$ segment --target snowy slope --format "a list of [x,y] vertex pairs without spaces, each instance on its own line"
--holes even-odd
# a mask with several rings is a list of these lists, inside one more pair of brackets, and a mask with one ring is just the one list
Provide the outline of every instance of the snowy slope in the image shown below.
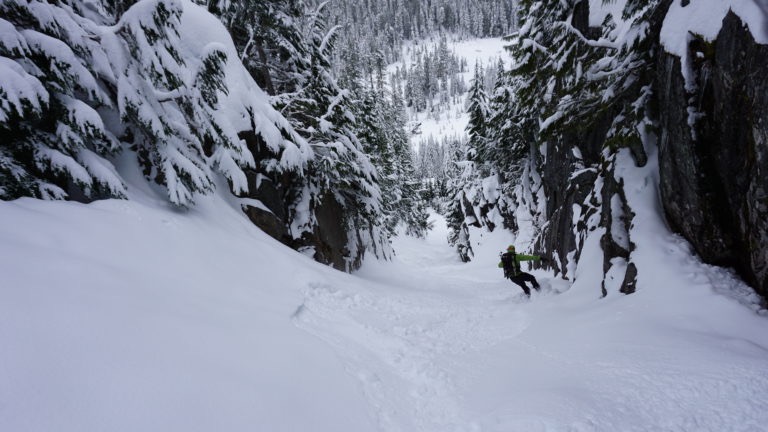
[[0,431],[173,431],[318,430],[372,430],[358,387],[326,345],[292,325],[291,318],[302,301],[303,291],[316,284],[351,284],[351,278],[325,269],[273,241],[221,201],[209,197],[188,215],[137,202],[110,200],[87,205],[24,200],[0,203],[0,346],[4,355],[0,365]]
[[[470,264],[458,264],[441,241],[445,236],[444,222],[437,217],[440,230],[423,243],[410,239],[399,239],[400,264],[367,263],[360,276],[386,284],[395,281],[394,296],[367,292],[335,293],[345,301],[315,299],[319,310],[333,309],[332,302],[353,318],[319,333],[346,352],[359,352],[359,343],[378,354],[373,359],[353,356],[365,384],[381,392],[390,392],[378,406],[386,419],[394,413],[410,412],[405,422],[381,430],[476,431],[762,431],[768,417],[762,408],[768,399],[768,340],[766,316],[714,291],[736,283],[728,272],[699,264],[682,242],[672,236],[658,236],[653,241],[667,242],[666,250],[656,258],[662,265],[641,284],[638,294],[600,299],[601,260],[586,260],[579,281],[574,285],[534,271],[545,288],[528,303],[517,288],[501,277],[496,254],[509,240],[507,233],[486,234],[479,244],[472,244],[479,254]],[[380,384],[396,380],[390,374],[409,384],[408,390]],[[599,235],[590,240],[597,248]]]
[[0,347],[0,431],[41,431],[383,431],[760,431],[768,422],[768,319],[713,289],[731,280],[721,272],[706,271],[675,238],[668,236],[657,286],[641,285],[637,294],[599,299],[599,288],[586,265],[576,286],[537,272],[545,288],[528,303],[514,286],[502,279],[496,264],[498,251],[513,240],[508,233],[485,234],[472,264],[460,264],[445,240],[445,222],[435,215],[436,228],[426,240],[399,239],[394,262],[368,262],[356,276],[338,273],[286,248],[251,226],[234,205],[212,195],[189,213],[173,212],[147,189],[128,201],[109,200],[87,205],[26,199],[0,203]]

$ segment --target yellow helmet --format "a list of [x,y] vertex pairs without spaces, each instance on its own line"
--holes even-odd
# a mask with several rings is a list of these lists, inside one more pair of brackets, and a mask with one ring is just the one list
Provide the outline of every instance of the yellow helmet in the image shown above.
[[515,247],[513,245],[509,245],[507,249],[508,252],[515,252]]

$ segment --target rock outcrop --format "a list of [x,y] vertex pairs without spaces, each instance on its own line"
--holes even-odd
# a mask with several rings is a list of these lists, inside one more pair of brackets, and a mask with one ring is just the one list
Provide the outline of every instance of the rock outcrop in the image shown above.
[[[738,16],[729,11],[716,39],[710,43],[693,34],[689,46],[689,58],[693,59],[686,84],[680,58],[664,51],[660,43],[656,45],[655,79],[649,111],[657,137],[661,202],[671,229],[686,238],[704,262],[733,268],[764,298],[768,298],[768,81],[765,77],[768,70],[768,45],[758,44]],[[573,277],[568,268],[578,262],[585,237],[596,229],[602,229],[603,271],[606,277],[615,265],[623,273],[612,277],[621,281],[617,289],[624,293],[634,292],[638,270],[630,260],[634,245],[629,237],[633,213],[626,200],[623,182],[614,175],[613,156],[616,150],[606,146],[606,134],[615,113],[607,113],[592,123],[567,133],[560,140],[547,143],[546,155],[534,164],[541,175],[546,197],[545,223],[537,240],[536,250],[551,252],[555,270],[565,277]],[[629,149],[637,166],[643,166],[647,159],[641,144]],[[585,2],[581,2],[573,21],[575,27],[586,27]],[[654,23],[657,32],[665,13],[659,13],[660,18]],[[580,28],[586,34],[590,34],[589,28]]]
[[681,70],[680,58],[663,52],[658,59],[657,101],[659,109],[660,188],[666,216],[672,228],[686,238],[705,262],[734,268],[763,297],[768,296],[768,79],[768,46],[757,44],[745,25],[735,13],[729,12],[715,41],[710,43],[695,36],[689,46],[694,86],[687,89]]
[[[573,278],[575,274],[570,274],[580,259],[586,237],[598,228],[603,230],[600,242],[603,252],[603,276],[611,274],[612,278],[619,278],[618,291],[631,294],[635,290],[637,270],[630,260],[630,254],[634,246],[629,238],[630,226],[633,213],[627,204],[622,181],[616,179],[614,171],[615,149],[605,149],[609,131],[618,113],[618,107],[613,107],[594,117],[592,121],[564,133],[560,139],[548,142],[546,158],[537,161],[536,168],[541,174],[546,200],[546,222],[536,243],[536,249],[552,254],[554,271],[564,277]],[[575,7],[571,25],[587,37],[595,39],[601,35],[599,29],[589,27],[589,2],[581,1]],[[630,145],[630,149],[636,163],[641,167],[647,160],[642,144],[638,142]],[[607,287],[603,281],[602,294],[607,295]]]
[[[330,265],[339,270],[350,271],[360,267],[366,248],[359,237],[350,241],[347,228],[344,224],[345,216],[343,207],[336,201],[332,195],[328,194],[318,203],[313,203],[316,221],[313,231],[304,233],[296,239],[289,230],[290,218],[288,213],[289,203],[296,197],[291,196],[293,178],[290,172],[276,178],[266,176],[257,170],[246,171],[250,191],[247,197],[253,200],[252,204],[242,204],[243,211],[253,223],[272,237],[291,248],[309,253],[316,261]],[[240,137],[246,140],[250,150],[258,161],[266,151],[260,139],[254,133],[245,133]],[[354,251],[349,250],[350,243],[358,244]]]

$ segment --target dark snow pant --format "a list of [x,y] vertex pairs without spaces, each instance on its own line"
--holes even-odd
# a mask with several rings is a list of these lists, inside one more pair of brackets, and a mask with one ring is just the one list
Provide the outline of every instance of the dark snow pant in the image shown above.
[[526,286],[525,281],[530,282],[537,291],[539,289],[539,285],[537,281],[534,276],[526,272],[522,272],[517,275],[510,278],[511,281],[521,287],[527,296],[530,296],[530,289]]

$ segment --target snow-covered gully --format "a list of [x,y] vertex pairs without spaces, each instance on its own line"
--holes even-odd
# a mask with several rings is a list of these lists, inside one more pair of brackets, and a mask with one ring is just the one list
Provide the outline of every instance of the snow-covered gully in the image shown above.
[[[362,290],[346,291],[323,285],[313,285],[306,291],[306,299],[295,315],[296,324],[332,345],[346,364],[347,371],[359,379],[382,430],[426,430],[463,431],[480,430],[479,425],[461,412],[461,391],[457,384],[457,368],[462,368],[461,357],[490,347],[520,332],[526,325],[525,312],[513,311],[516,323],[512,328],[499,328],[497,317],[510,309],[511,294],[502,294],[497,298],[470,298],[469,293],[485,282],[481,279],[462,279],[455,259],[439,249],[439,245],[414,241],[406,251],[412,260],[402,262],[418,263],[418,268],[406,265],[398,269],[398,278],[380,281]],[[445,267],[443,259],[454,265]]]
[[590,310],[577,310],[573,294],[555,296],[569,289],[569,283],[541,273],[543,290],[528,301],[516,287],[501,279],[492,253],[504,244],[502,235],[489,238],[477,263],[466,265],[458,262],[444,243],[441,219],[427,240],[400,239],[400,255],[395,263],[364,267],[360,277],[372,283],[346,288],[314,283],[305,292],[305,300],[293,316],[295,324],[331,345],[343,363],[347,372],[358,380],[380,431],[639,431],[764,430],[766,415],[762,407],[768,399],[768,376],[761,372],[768,364],[767,346],[734,337],[694,329],[698,317],[685,310],[670,319],[676,324],[668,329],[653,316],[642,316],[653,304],[622,304],[621,299],[605,300],[613,306],[590,305]]
[[[768,85],[768,0],[400,0],[396,1],[214,0],[0,0],[0,432],[768,432],[768,201]],[[543,287],[529,299],[498,269],[499,253],[511,244],[521,253],[541,255],[546,268],[531,270]]]
[[600,261],[585,255],[574,285],[543,272],[534,273],[546,288],[529,301],[499,273],[498,254],[513,237],[502,232],[474,236],[475,260],[462,265],[445,240],[445,226],[440,218],[426,239],[397,238],[397,256],[392,262],[369,261],[353,276],[324,267],[275,242],[218,198],[202,200],[195,212],[175,213],[146,197],[135,201],[108,200],[87,205],[24,200],[0,204],[4,222],[0,228],[0,431],[172,431],[465,432],[764,431],[768,420],[768,321],[762,313],[727,295],[739,282],[723,270],[699,265],[683,241],[666,239],[654,285],[642,281],[636,294],[599,296]]

